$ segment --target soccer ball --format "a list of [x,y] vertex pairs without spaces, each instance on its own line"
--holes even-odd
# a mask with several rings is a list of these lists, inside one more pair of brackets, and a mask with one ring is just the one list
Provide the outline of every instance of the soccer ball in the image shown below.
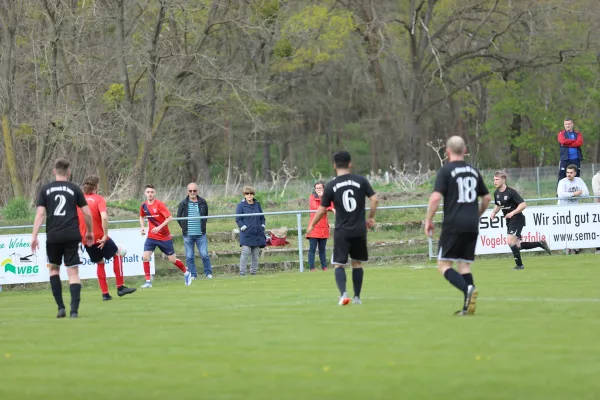
[[117,255],[124,257],[127,253],[127,249],[123,246],[119,244],[117,244],[118,250]]

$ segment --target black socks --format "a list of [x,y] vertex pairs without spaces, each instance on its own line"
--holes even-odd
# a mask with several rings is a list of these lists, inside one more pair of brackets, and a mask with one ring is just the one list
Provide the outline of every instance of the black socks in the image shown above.
[[522,261],[519,247],[516,245],[512,245],[514,246],[510,246],[510,248],[512,252],[517,266],[522,266]]
[[79,283],[77,284],[70,284],[71,302],[71,313],[78,313],[79,303],[80,305],[80,300],[81,284]]
[[362,286],[364,273],[364,269],[362,268],[353,268],[352,271],[352,276],[354,292],[354,296],[356,297],[360,297]]
[[521,249],[526,250],[536,248],[543,248],[541,242],[522,242],[521,245]]
[[455,270],[451,268],[449,268],[449,269],[445,271],[444,276],[449,282],[459,290],[466,294],[468,285],[467,284],[463,276],[460,274]]
[[474,286],[474,282],[473,278],[472,273],[467,273],[465,274],[461,274],[467,285],[467,286],[472,285]]
[[335,278],[338,289],[340,291],[340,295],[343,295],[346,291],[346,275],[344,267],[339,267],[335,268]]
[[51,276],[50,277],[50,282],[52,293],[55,299],[57,305],[59,309],[64,309],[65,307],[62,296],[62,287],[60,277],[59,275],[53,275]]

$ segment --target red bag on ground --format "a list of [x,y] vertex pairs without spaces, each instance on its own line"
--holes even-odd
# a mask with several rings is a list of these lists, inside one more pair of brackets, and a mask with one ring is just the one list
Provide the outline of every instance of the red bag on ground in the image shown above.
[[287,228],[283,228],[281,229],[272,229],[270,232],[270,236],[267,236],[267,246],[284,246],[290,243],[286,240],[287,234]]

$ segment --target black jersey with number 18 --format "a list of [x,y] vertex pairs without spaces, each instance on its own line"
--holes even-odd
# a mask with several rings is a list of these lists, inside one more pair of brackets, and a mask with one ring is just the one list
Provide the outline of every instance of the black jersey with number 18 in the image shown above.
[[346,174],[337,177],[331,181],[325,186],[323,195],[321,201],[321,206],[329,207],[332,201],[336,211],[336,222],[335,226],[336,230],[344,230],[349,237],[366,235],[365,204],[365,197],[372,197],[375,193],[370,183],[365,177],[354,174]]
[[479,210],[478,197],[487,195],[489,192],[478,170],[464,161],[454,161],[446,164],[438,171],[434,187],[434,191],[443,194],[443,210],[444,214],[443,218],[442,231],[447,232],[479,232]]
[[46,241],[49,243],[61,243],[81,240],[81,235],[79,229],[77,207],[82,207],[88,204],[80,188],[76,185],[67,181],[56,181],[43,186],[40,191],[36,204],[38,206],[42,206],[46,208]]

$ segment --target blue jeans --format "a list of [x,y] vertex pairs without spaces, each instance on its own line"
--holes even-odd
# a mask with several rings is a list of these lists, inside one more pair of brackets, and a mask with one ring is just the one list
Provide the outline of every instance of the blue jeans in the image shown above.
[[186,265],[193,277],[197,277],[197,271],[195,263],[195,253],[194,246],[196,246],[203,263],[205,276],[212,275],[212,268],[208,252],[208,241],[206,235],[186,235],[188,236],[183,236],[185,253],[186,255]]
[[319,257],[321,265],[321,268],[326,268],[328,264],[326,257],[326,246],[327,240],[326,238],[322,239],[313,238],[309,238],[309,245],[308,258],[309,268],[315,268],[315,254],[318,245],[319,253]]

